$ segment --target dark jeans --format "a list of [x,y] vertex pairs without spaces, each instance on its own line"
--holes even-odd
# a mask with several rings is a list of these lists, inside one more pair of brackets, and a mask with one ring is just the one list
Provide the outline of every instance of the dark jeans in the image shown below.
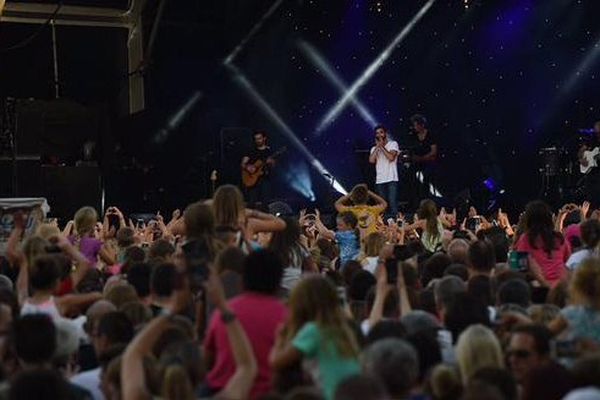
[[393,181],[375,185],[377,194],[385,199],[388,204],[388,207],[385,213],[385,218],[396,218],[398,213],[398,204],[397,197],[398,185],[398,181]]

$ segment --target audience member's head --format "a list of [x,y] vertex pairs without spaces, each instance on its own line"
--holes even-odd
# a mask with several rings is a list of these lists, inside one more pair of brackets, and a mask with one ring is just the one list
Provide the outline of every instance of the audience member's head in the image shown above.
[[366,184],[359,184],[354,187],[350,193],[350,199],[354,205],[366,205],[369,199],[369,190]]
[[270,295],[274,295],[279,290],[283,273],[283,266],[278,256],[269,250],[260,250],[252,253],[246,258],[243,269],[243,284],[245,291],[254,292]]
[[574,363],[571,369],[575,387],[583,387],[594,386],[600,390],[600,354],[596,353],[595,354],[585,355],[574,362]]
[[512,331],[508,348],[506,352],[508,364],[517,382],[522,383],[527,373],[534,368],[546,363],[550,357],[550,341],[552,337],[551,333],[545,326],[539,325],[523,325],[515,327]]
[[458,293],[465,293],[467,290],[467,284],[459,278],[454,276],[447,276],[438,281],[435,285],[434,290],[434,294],[436,307],[439,313],[448,308],[450,304]]
[[[214,236],[216,223],[215,215],[212,210],[217,210],[203,202],[196,202],[189,205],[185,210],[183,214],[183,218],[185,227],[185,233],[188,240],[199,239],[203,239],[209,236]],[[218,189],[222,191],[227,191],[227,188],[223,189],[222,187]],[[222,192],[220,192],[219,198],[221,198]],[[222,202],[219,202],[219,206],[221,206]],[[217,206],[213,202],[213,207]],[[237,226],[237,222],[232,226]],[[219,223],[223,225],[229,225],[227,224]],[[221,207],[217,207],[221,210]]]
[[152,269],[150,265],[146,263],[141,263],[132,265],[127,274],[127,282],[135,289],[137,296],[141,299],[147,298],[150,294],[150,281],[151,277]]
[[440,328],[440,324],[433,315],[427,312],[420,310],[414,310],[402,316],[400,320],[404,326],[408,335],[415,335],[425,331],[426,332],[433,330],[436,330]]
[[390,338],[404,339],[406,336],[406,330],[401,322],[393,319],[385,319],[380,321],[372,327],[369,330],[366,340],[367,345],[374,343],[383,339]]
[[134,329],[133,325],[125,313],[118,311],[109,312],[101,316],[92,337],[92,341],[96,355],[99,356],[110,347],[117,344],[128,343],[133,337],[134,333]]
[[402,398],[406,397],[417,382],[419,367],[419,362],[416,350],[407,342],[400,339],[389,338],[378,341],[371,345],[364,351],[363,358],[363,371],[368,375],[379,377],[386,388],[391,398]]
[[50,362],[55,352],[56,346],[56,329],[51,319],[46,314],[29,314],[20,317],[13,322],[10,339],[17,356],[22,363],[28,366],[35,367],[43,367]]
[[130,247],[135,244],[135,232],[132,228],[128,227],[122,227],[117,231],[116,236],[117,244],[121,249],[125,249]]
[[439,330],[435,329],[431,329],[427,331],[423,331],[407,336],[406,339],[415,349],[417,351],[419,363],[419,372],[418,381],[421,385],[425,382],[431,370],[438,364],[442,362],[442,357],[441,350],[437,335]]
[[469,383],[475,373],[484,367],[500,368],[504,368],[504,360],[500,344],[493,331],[482,325],[472,325],[462,332],[459,337],[456,346],[456,355],[463,382],[465,384]]
[[468,260],[469,243],[463,239],[454,239],[448,244],[447,252],[449,256],[453,263],[462,264],[466,264]]
[[169,298],[172,294],[176,279],[177,273],[175,265],[166,263],[155,266],[151,274],[150,282],[151,292],[155,298]]
[[492,289],[491,280],[489,276],[485,275],[473,275],[467,283],[467,292],[474,297],[480,302],[486,306],[490,306],[493,304],[492,297]]
[[110,289],[108,291],[104,296],[106,300],[114,304],[117,309],[118,309],[123,305],[127,303],[140,300],[133,285],[126,283],[116,285]]
[[452,261],[449,256],[443,253],[435,253],[425,261],[422,268],[421,275],[421,282],[424,287],[428,285],[432,280],[442,278],[447,267],[451,265]]
[[468,280],[469,276],[469,272],[467,266],[462,264],[452,264],[448,266],[444,272],[444,276],[456,276],[466,282]]
[[238,247],[231,247],[233,246],[224,248],[218,255],[215,260],[215,267],[218,273],[222,273],[226,271],[230,271],[240,275],[243,274],[245,259],[246,261],[246,256],[244,252]]
[[503,283],[498,287],[496,303],[498,306],[506,304],[515,304],[525,308],[529,306],[531,302],[531,290],[529,284],[525,281],[521,279],[512,279]]
[[449,306],[443,314],[443,319],[444,325],[452,334],[453,340],[456,340],[463,331],[470,326],[476,324],[481,324],[486,326],[490,326],[490,316],[488,307],[480,302],[474,297],[467,293],[457,293],[454,297]]
[[470,245],[468,252],[468,265],[471,275],[490,275],[496,264],[496,260],[493,246],[488,240],[478,240]]
[[168,240],[164,239],[160,239],[153,242],[150,246],[148,254],[148,260],[159,260],[163,262],[173,262],[172,258],[175,252],[175,248]]

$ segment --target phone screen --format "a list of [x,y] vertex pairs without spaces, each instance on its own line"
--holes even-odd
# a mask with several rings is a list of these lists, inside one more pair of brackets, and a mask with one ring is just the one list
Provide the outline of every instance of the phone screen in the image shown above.
[[519,272],[527,272],[529,269],[529,253],[522,251],[511,251],[509,254],[509,265],[511,270]]

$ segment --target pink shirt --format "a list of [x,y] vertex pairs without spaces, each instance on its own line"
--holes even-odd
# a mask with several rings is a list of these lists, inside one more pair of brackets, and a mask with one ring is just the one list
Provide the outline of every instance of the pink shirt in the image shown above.
[[[284,321],[287,316],[287,309],[284,304],[275,297],[255,293],[246,292],[227,302],[243,327],[253,347],[258,366],[258,373],[250,395],[250,399],[257,399],[271,390],[271,370],[268,360],[269,354],[274,344],[278,328]],[[219,311],[215,311],[211,318],[204,344],[206,351],[211,352],[215,358],[214,366],[208,374],[206,379],[210,387],[214,389],[222,389],[235,372],[235,361],[231,350],[225,325],[221,320]]]
[[555,243],[555,247],[552,251],[550,255],[544,250],[542,240],[538,238],[535,243],[538,249],[531,247],[527,234],[523,234],[516,243],[515,250],[527,252],[531,255],[540,266],[546,280],[554,287],[565,275],[567,271],[565,264],[571,254],[571,247],[566,239],[561,245],[557,239]]

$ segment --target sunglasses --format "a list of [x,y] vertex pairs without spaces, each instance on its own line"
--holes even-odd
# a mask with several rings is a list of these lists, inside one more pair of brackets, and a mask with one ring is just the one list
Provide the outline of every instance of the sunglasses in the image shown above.
[[509,350],[507,353],[507,357],[511,357],[511,356],[516,358],[523,359],[529,358],[532,354],[530,351],[524,350]]

